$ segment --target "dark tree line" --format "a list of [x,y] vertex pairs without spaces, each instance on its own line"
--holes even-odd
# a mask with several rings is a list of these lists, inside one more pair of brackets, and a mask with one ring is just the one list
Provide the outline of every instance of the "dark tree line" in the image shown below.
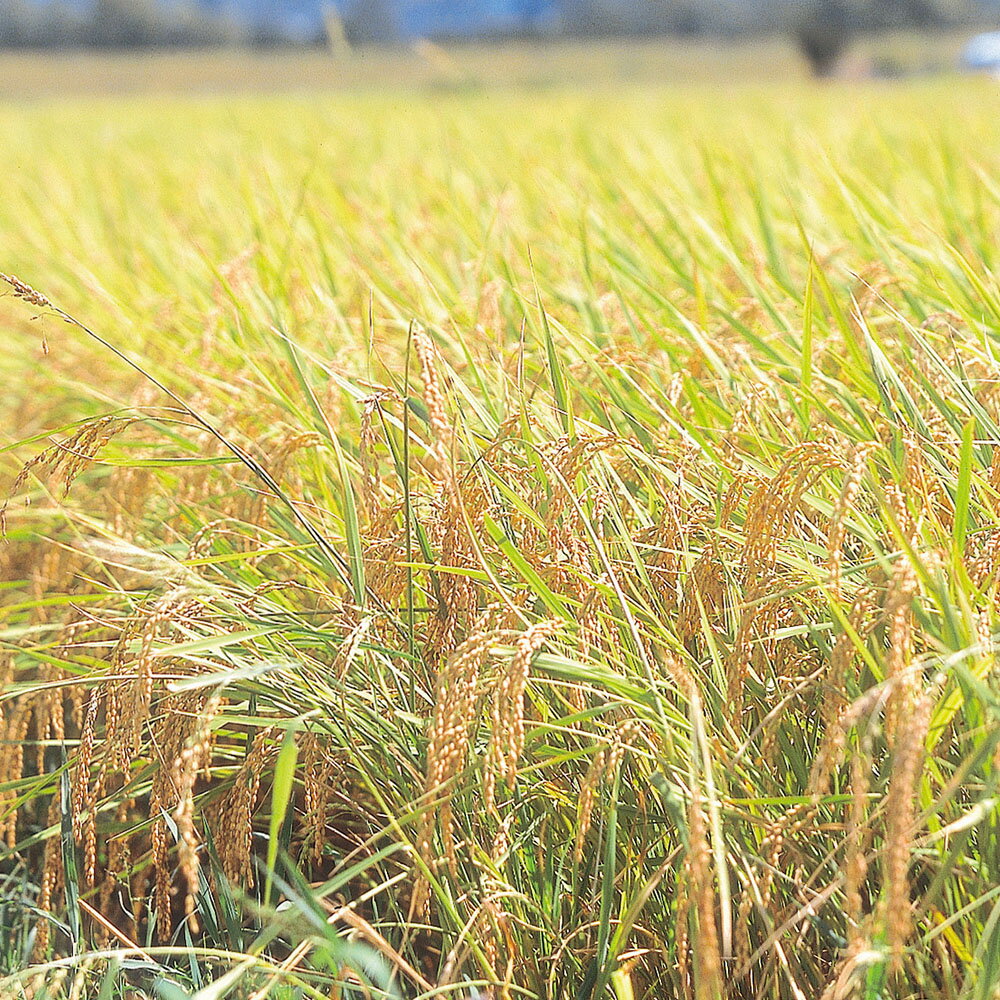
[[278,29],[248,25],[229,15],[207,10],[191,0],[165,4],[152,0],[96,0],[85,8],[58,0],[0,0],[0,48],[68,48],[85,47],[119,49],[163,47],[205,47],[239,44],[276,44],[286,40]]
[[[780,33],[791,35],[816,75],[828,75],[857,36],[895,27],[931,27],[976,20],[976,0],[759,0],[751,5],[747,0],[553,0],[557,33],[573,36],[640,35],[730,35]],[[63,0],[0,0],[0,47],[50,48],[87,46],[105,48],[189,47],[241,44],[276,45],[291,40],[277,27],[253,26],[238,18],[204,7],[195,0],[94,0],[86,7]],[[343,4],[344,17],[340,27],[352,43],[400,41],[399,15],[401,0],[356,0]],[[295,41],[322,41],[322,28],[313,37]]]

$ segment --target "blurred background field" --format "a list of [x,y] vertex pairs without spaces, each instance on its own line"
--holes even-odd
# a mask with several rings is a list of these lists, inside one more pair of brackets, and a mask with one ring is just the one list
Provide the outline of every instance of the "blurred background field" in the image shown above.
[[650,85],[689,81],[741,82],[748,74],[766,80],[804,73],[791,44],[778,42],[755,46],[744,43],[689,45],[660,40],[618,42],[447,46],[430,45],[414,48],[365,48],[338,58],[325,50],[221,51],[152,54],[148,53],[0,54],[0,95],[10,98],[81,93],[126,94],[132,92],[216,93],[369,90],[389,87],[478,88]]
[[[426,43],[397,47],[365,47],[333,54],[327,48],[235,49],[151,52],[0,52],[0,100],[82,95],[120,95],[154,93],[225,94],[371,90],[389,88],[476,89],[541,89],[687,86],[704,84],[736,87],[749,84],[807,79],[810,69],[791,38],[681,40],[657,37],[620,40],[443,44]],[[859,39],[843,62],[842,76],[862,80],[889,71],[895,76],[959,75],[959,55],[969,33],[954,31],[934,34],[898,33]]]

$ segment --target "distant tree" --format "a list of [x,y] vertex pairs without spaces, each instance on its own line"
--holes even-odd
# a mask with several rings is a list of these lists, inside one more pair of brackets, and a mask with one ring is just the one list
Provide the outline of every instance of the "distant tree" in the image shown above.
[[391,0],[355,0],[346,9],[343,15],[343,27],[345,36],[351,44],[378,43],[394,42],[399,40],[401,33],[401,27],[397,19],[397,10],[399,5]]
[[38,15],[35,29],[37,37],[36,44],[52,48],[62,48],[80,44],[84,23],[84,14],[79,8],[68,2],[48,2],[44,10],[44,16]]
[[26,38],[30,32],[30,20],[32,12],[23,0],[0,0],[0,47],[18,47],[24,45]]
[[161,15],[157,28],[157,44],[184,47],[199,47],[229,45],[247,41],[250,32],[223,11],[215,12],[206,9],[195,0],[174,0],[169,9],[169,16]]
[[560,25],[565,33],[576,36],[655,35],[675,34],[680,35],[697,34],[712,26],[714,12],[712,0],[557,0]]
[[840,0],[818,0],[809,4],[796,20],[794,28],[795,39],[814,76],[823,77],[830,75],[850,43],[857,28],[857,18],[853,18],[845,3]]
[[558,0],[558,8],[561,33],[580,36],[600,33],[601,27],[598,8],[595,0]]
[[120,48],[134,48],[147,47],[156,43],[163,29],[156,0],[95,0],[90,26],[91,43],[99,47]]
[[856,37],[892,28],[924,28],[938,26],[963,16],[964,0],[796,0],[790,18],[791,29],[798,46],[814,75],[822,77],[830,74]]
[[83,22],[83,14],[70,4],[57,0],[41,3],[36,0],[0,0],[0,48],[48,48],[82,44],[81,33]]

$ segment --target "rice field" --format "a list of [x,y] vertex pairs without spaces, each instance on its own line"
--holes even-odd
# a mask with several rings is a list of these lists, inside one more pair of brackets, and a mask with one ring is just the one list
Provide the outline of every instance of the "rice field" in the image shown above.
[[1000,91],[984,80],[882,84],[433,89],[222,97],[62,98],[1,106],[0,493],[6,498],[0,572],[0,996],[16,998],[471,998],[992,1000],[1000,980],[1000,525],[1000,291],[995,274],[1000,230]]

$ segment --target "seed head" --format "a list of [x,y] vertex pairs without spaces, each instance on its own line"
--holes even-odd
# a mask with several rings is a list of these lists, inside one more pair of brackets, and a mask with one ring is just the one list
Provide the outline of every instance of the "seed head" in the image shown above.
[[11,287],[15,296],[33,305],[43,308],[53,308],[51,301],[43,295],[15,276],[0,272],[0,279]]

